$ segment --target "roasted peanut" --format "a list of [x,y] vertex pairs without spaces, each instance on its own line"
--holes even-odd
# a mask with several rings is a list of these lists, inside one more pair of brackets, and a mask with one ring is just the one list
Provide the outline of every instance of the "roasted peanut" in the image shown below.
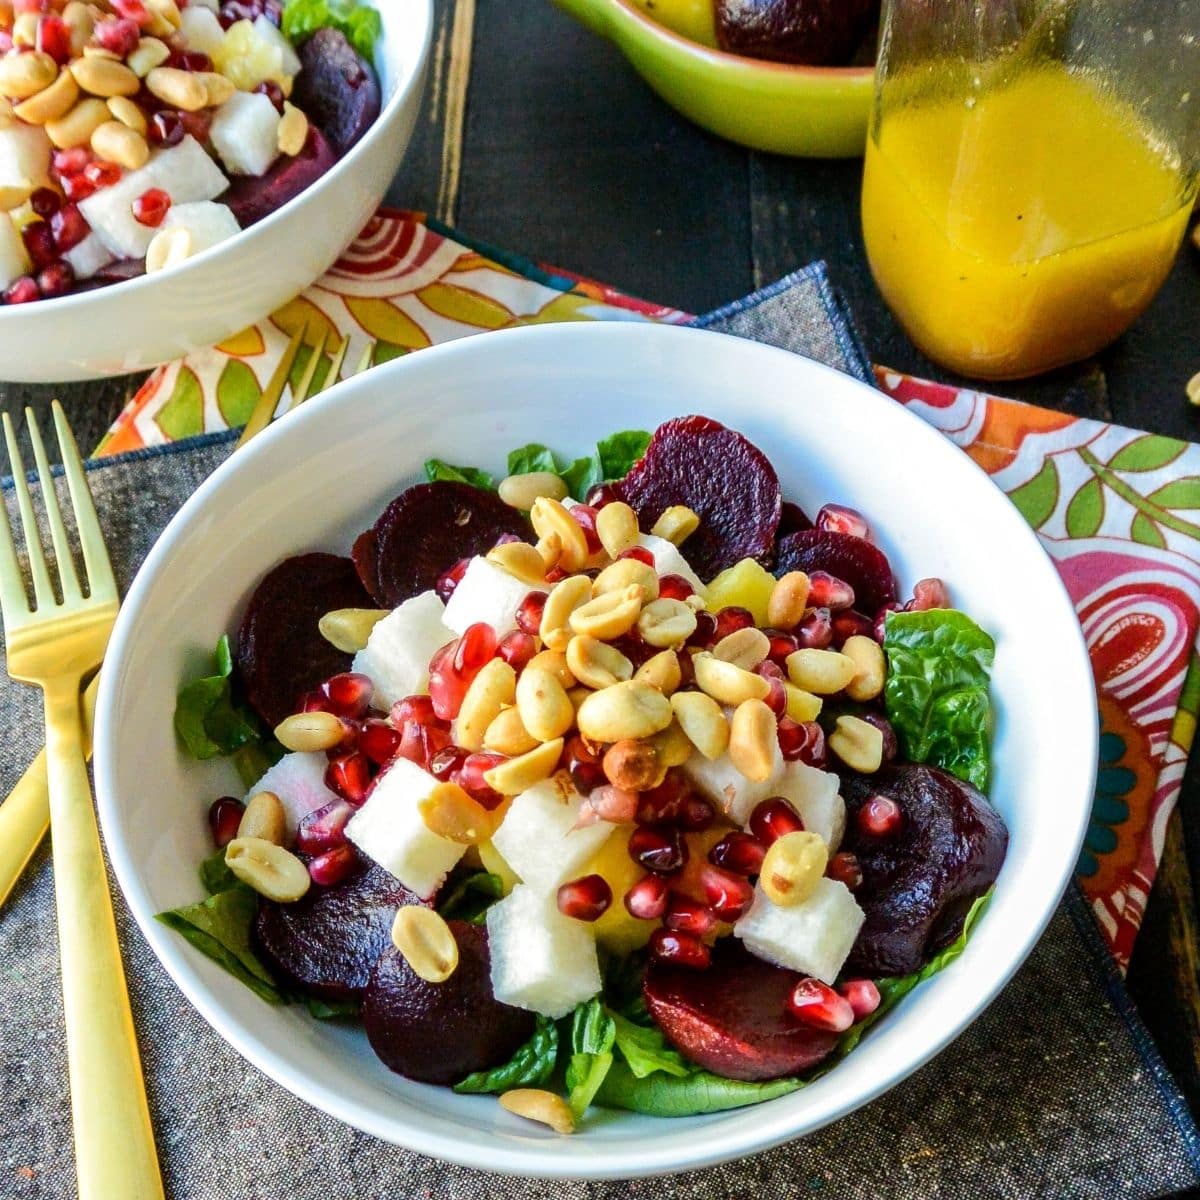
[[561,502],[568,496],[567,486],[559,475],[546,471],[538,471],[508,476],[499,483],[498,492],[501,500],[512,507],[528,512],[537,499],[545,497]]
[[151,69],[145,79],[146,86],[154,96],[175,108],[188,112],[198,111],[206,106],[208,101],[207,91],[203,81],[194,74],[180,69],[161,66]]
[[547,535],[539,537],[535,547],[543,562],[544,570],[548,572],[557,567],[562,556],[562,540],[557,533],[552,532]]
[[638,630],[644,640],[652,646],[663,648],[678,648],[695,632],[697,624],[695,613],[686,603],[675,599],[661,598],[646,605],[637,619]]
[[275,737],[286,749],[296,752],[319,752],[334,748],[346,738],[346,728],[341,719],[332,713],[320,711],[295,713],[285,718],[274,730]]
[[504,815],[503,809],[488,810],[457,784],[447,781],[441,781],[434,785],[428,796],[418,802],[418,810],[425,825],[431,832],[459,844],[476,845],[491,839]]
[[517,676],[512,666],[500,658],[493,658],[486,663],[471,682],[463,698],[455,727],[455,740],[459,746],[476,753],[483,748],[485,732],[491,723],[505,707],[514,704]]
[[92,135],[97,128],[112,118],[105,101],[90,97],[80,101],[63,117],[47,122],[45,130],[53,145],[59,149],[68,149],[89,144]]
[[629,680],[592,693],[583,703],[578,712],[578,726],[584,737],[592,741],[602,743],[614,742],[626,738],[637,739],[646,738],[666,728],[672,721],[671,705],[662,694],[645,683]]
[[796,686],[818,695],[832,695],[844,689],[856,675],[858,668],[854,659],[838,651],[804,648],[789,654],[786,661],[789,678]]
[[676,719],[667,728],[654,735],[648,740],[655,750],[664,773],[669,768],[683,765],[691,757],[693,745]]
[[879,770],[882,763],[883,747],[883,735],[880,729],[858,717],[842,716],[837,719],[835,730],[828,736],[828,746],[846,765],[862,774],[871,774]]
[[764,892],[773,903],[784,907],[804,902],[813,893],[826,868],[828,857],[828,848],[820,835],[809,831],[796,831],[779,837],[769,846],[760,870],[760,883]]
[[716,658],[729,662],[748,670],[755,668],[767,658],[770,652],[770,639],[760,630],[754,627],[746,627],[735,631],[720,640],[714,647],[712,652]]
[[589,558],[586,536],[582,528],[558,500],[543,496],[534,501],[530,510],[530,520],[540,539],[555,533],[560,540],[562,548],[559,565],[568,572],[581,570]]
[[147,27],[148,31],[156,36],[168,37],[181,27],[181,15],[175,0],[143,0],[150,19]]
[[560,736],[542,744],[520,756],[508,759],[484,773],[485,783],[503,796],[516,796],[553,775],[562,752],[564,742]]
[[95,18],[89,5],[80,0],[71,0],[63,9],[62,17],[70,32],[72,53],[77,55],[82,53],[92,36],[94,30]]
[[0,58],[0,94],[13,101],[25,100],[48,88],[56,79],[59,73],[58,65],[50,55],[40,51],[36,50],[18,54],[10,53]]
[[546,1125],[559,1134],[572,1134],[575,1129],[575,1119],[569,1106],[563,1098],[556,1094],[542,1089],[522,1088],[502,1093],[499,1097],[500,1106],[515,1115]]
[[618,591],[606,592],[574,609],[569,618],[570,629],[576,634],[584,635],[603,640],[612,640],[628,632],[637,622],[642,609],[642,589],[635,584]]
[[790,629],[797,625],[804,616],[810,588],[808,575],[801,571],[791,571],[780,577],[773,587],[768,600],[767,608],[768,622],[773,627],[781,629]]
[[64,70],[49,86],[16,106],[14,110],[16,116],[27,123],[35,125],[45,125],[50,121],[59,119],[73,108],[79,96],[79,90],[73,76]]
[[648,740],[621,739],[611,745],[603,756],[602,765],[605,776],[613,786],[626,791],[644,791],[652,789],[661,782],[664,770],[654,747]]
[[486,555],[487,560],[495,564],[515,578],[536,588],[545,588],[545,566],[542,558],[535,547],[525,542],[507,542],[492,548]]
[[118,96],[110,98],[107,102],[107,106],[114,117],[127,127],[143,135],[147,132],[148,127],[145,115],[139,105],[127,97]]
[[721,704],[735,706],[748,699],[764,700],[771,690],[767,679],[742,668],[717,658],[709,652],[700,652],[693,657],[696,682],[699,688]]
[[228,844],[225,853],[225,864],[235,876],[261,895],[278,902],[291,902],[299,899],[308,891],[310,880],[308,869],[295,855],[270,841],[252,837],[237,837]]
[[669,700],[676,719],[688,739],[706,759],[715,760],[725,753],[729,743],[730,731],[729,724],[721,707],[715,700],[702,692],[687,691],[674,693]]
[[570,668],[566,653],[555,650],[542,650],[533,657],[526,665],[526,669],[531,668],[547,671],[557,679],[564,689],[568,690],[576,685],[577,680]]
[[[206,98],[206,107],[214,108],[223,105],[236,94],[237,88],[227,77],[217,72],[198,72],[197,77],[201,82],[205,90]],[[307,119],[305,119],[305,136],[307,133]]]
[[537,747],[540,743],[525,729],[518,710],[515,706],[503,710],[495,717],[485,732],[483,742],[485,749],[513,757],[521,755]]
[[639,523],[635,512],[628,504],[615,500],[599,510],[596,520],[596,532],[605,550],[612,559],[617,560],[621,554],[636,544],[639,534]]
[[391,935],[393,945],[420,978],[431,983],[440,983],[451,977],[459,964],[459,950],[453,934],[444,918],[433,909],[420,905],[404,905],[399,908],[393,921]]
[[847,696],[854,701],[863,702],[874,699],[882,692],[886,675],[886,665],[882,648],[874,638],[863,635],[854,635],[846,639],[841,652],[855,663],[856,673],[845,688]]
[[664,695],[669,696],[678,689],[682,681],[682,671],[677,652],[666,648],[645,661],[634,673],[633,678],[651,685]]
[[129,170],[136,170],[148,163],[150,151],[146,137],[117,120],[110,120],[100,125],[92,134],[91,147],[99,158],[119,165]]
[[320,618],[319,631],[324,638],[338,649],[346,653],[354,654],[365,648],[376,624],[389,614],[387,609],[358,609],[350,608],[329,611]]
[[11,31],[13,45],[17,47],[36,47],[39,18],[39,13],[28,11],[16,14],[15,18],[10,18],[12,26]]
[[798,687],[789,681],[784,682],[786,701],[786,714],[791,720],[802,723],[816,720],[823,706],[823,702],[821,698]]
[[290,157],[299,155],[307,143],[309,131],[309,120],[304,111],[285,101],[284,112],[277,131],[277,145],[280,152]]
[[547,596],[540,624],[539,634],[545,646],[553,650],[564,651],[572,635],[569,625],[569,619],[574,610],[591,600],[592,594],[592,581],[585,575],[574,575],[563,579],[554,585]]
[[146,253],[146,273],[155,273],[186,261],[192,255],[193,243],[189,230],[181,227],[160,230],[152,239]]
[[283,845],[287,830],[285,811],[279,798],[275,793],[264,791],[254,795],[248,800],[237,830],[237,838],[258,838],[277,845]]
[[554,675],[544,670],[527,666],[519,676],[516,689],[516,703],[522,722],[529,733],[541,742],[548,742],[559,738],[569,730],[575,722],[575,710],[562,685]]
[[126,59],[127,66],[141,79],[146,77],[151,71],[167,61],[170,56],[170,49],[164,41],[154,37],[142,37],[134,50]]
[[609,592],[624,590],[631,586],[638,586],[641,590],[643,604],[648,604],[659,597],[659,580],[657,574],[651,566],[636,559],[620,559],[602,570],[593,583],[593,591],[596,596]]
[[131,96],[136,94],[141,86],[137,76],[121,62],[99,57],[83,57],[73,61],[69,68],[81,90],[105,99],[115,96]]
[[661,537],[677,546],[682,544],[700,525],[700,517],[690,508],[683,505],[674,505],[665,509],[653,526],[651,532],[655,536]]
[[590,688],[596,690],[630,679],[633,675],[633,666],[630,660],[614,646],[590,636],[578,635],[571,639],[566,651],[566,663],[575,679]]

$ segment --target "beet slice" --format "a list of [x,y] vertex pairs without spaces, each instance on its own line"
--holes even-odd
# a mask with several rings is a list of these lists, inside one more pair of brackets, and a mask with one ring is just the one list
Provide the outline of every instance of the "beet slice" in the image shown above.
[[780,538],[775,565],[775,574],[780,575],[796,569],[810,574],[813,570],[824,570],[849,584],[855,591],[855,608],[873,618],[883,606],[896,600],[897,592],[894,575],[887,557],[869,541],[847,534],[808,528]]
[[785,500],[782,505],[780,520],[776,533],[777,541],[793,533],[813,529],[813,523],[801,507],[793,502]]
[[255,944],[275,973],[298,989],[331,1002],[355,1000],[363,996],[370,974],[381,954],[391,946],[391,924],[400,905],[425,904],[383,868],[361,857],[359,866],[343,882],[327,887],[313,885],[303,898],[290,904],[262,900],[252,929]]
[[764,454],[742,435],[709,418],[695,415],[666,421],[655,432],[644,455],[616,487],[620,497],[636,510],[642,529],[649,529],[668,506],[687,505],[701,517],[700,526],[683,545],[684,556],[703,581],[708,581],[724,569],[747,557],[755,558],[770,567],[782,503],[778,477]]
[[[896,763],[869,777],[846,772],[841,789],[847,808],[847,831],[841,848],[857,855],[864,879],[855,894],[867,917],[845,967],[847,975],[904,975],[917,971],[926,960],[958,937],[969,908],[995,881],[1005,857],[1009,836],[1001,817],[975,787],[934,766]],[[872,795],[888,796],[900,806],[903,821],[896,832],[883,838],[861,832],[854,817]]]
[[461,558],[485,554],[504,533],[526,538],[530,530],[524,517],[515,509],[505,504],[495,493],[461,483],[446,481],[414,485],[390,503],[373,527],[373,547],[361,538],[355,545],[359,562],[368,567],[373,554],[375,562],[375,587],[370,589],[378,602],[390,608],[434,586],[439,576]]
[[229,187],[219,200],[230,208],[242,229],[252,225],[274,212],[323,176],[336,162],[337,157],[329,143],[316,126],[310,126],[308,138],[301,152],[294,156],[281,155],[263,177],[239,176],[233,178]]
[[318,626],[320,617],[330,610],[372,606],[351,559],[323,553],[312,553],[285,559],[260,581],[245,610],[238,638],[236,665],[248,702],[271,728],[295,711],[300,698],[330,676],[348,670],[353,657],[338,650],[321,636]]
[[693,1062],[714,1073],[732,1079],[759,1081],[799,1074],[823,1060],[837,1044],[839,1035],[803,1024],[788,1009],[788,996],[801,975],[756,958],[735,938],[722,938],[714,945],[711,968],[703,972],[653,961],[647,970],[643,990],[648,1009],[668,1040]]
[[330,27],[320,29],[301,46],[299,53],[302,66],[291,99],[322,131],[337,157],[342,157],[359,140],[378,117],[381,109],[381,98],[378,80],[371,65],[359,55],[340,31]]
[[741,55],[774,61],[816,66],[839,66],[848,64],[857,46],[866,35],[872,20],[879,12],[879,0],[715,0],[714,11],[718,44],[721,49]]
[[382,605],[383,601],[379,593],[378,562],[375,529],[371,528],[360,534],[353,544],[351,550],[351,556],[360,579],[363,585],[374,600]]
[[398,951],[391,947],[378,959],[368,984],[361,1015],[370,1046],[387,1067],[405,1077],[448,1086],[472,1073],[504,1063],[534,1033],[535,1021],[533,1013],[497,1002],[492,993],[489,946],[485,927],[461,921],[448,922],[459,946],[459,963],[450,978],[436,985],[420,978]]

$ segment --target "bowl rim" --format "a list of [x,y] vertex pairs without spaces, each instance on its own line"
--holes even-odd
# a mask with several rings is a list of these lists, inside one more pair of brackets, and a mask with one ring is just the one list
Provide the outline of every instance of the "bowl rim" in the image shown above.
[[[720,1114],[684,1136],[665,1139],[662,1151],[640,1154],[635,1167],[608,1142],[573,1144],[571,1156],[544,1158],[536,1141],[489,1143],[486,1151],[455,1136],[455,1131],[417,1127],[336,1092],[227,1020],[228,1005],[207,995],[181,944],[154,917],[154,907],[123,837],[107,835],[120,824],[116,770],[118,729],[113,715],[118,669],[102,671],[94,743],[97,804],[110,858],[126,901],[159,962],[215,1031],[253,1065],[307,1103],[379,1139],[472,1168],[542,1178],[616,1179],[698,1169],[767,1149],[816,1130],[855,1111],[903,1081],[949,1045],[995,1000],[1040,939],[1069,883],[1088,821],[1099,739],[1095,694],[1086,643],[1073,603],[1050,558],[1014,506],[997,510],[995,535],[1028,538],[1046,562],[1048,589],[1058,606],[1042,614],[1070,645],[1075,677],[1092,718],[1083,723],[1088,741],[1077,753],[1081,770],[1074,834],[1062,848],[1058,871],[1049,878],[1038,905],[1027,904],[1011,943],[1017,951],[1000,965],[976,964],[988,984],[971,988],[969,1002],[926,1043],[895,1056],[891,1067],[855,1095],[851,1104],[805,1124],[783,1106],[796,1095],[763,1106],[751,1131],[723,1128],[719,1117],[735,1117],[746,1109]],[[667,343],[650,347],[655,355],[687,354],[690,345],[715,339],[740,345],[738,352],[804,361],[807,369],[856,388],[894,409],[895,419],[910,422],[916,436],[948,453],[954,449],[936,429],[861,381],[789,351],[714,331],[657,324],[596,322],[537,325],[494,331],[486,338],[464,338],[403,357],[333,387],[218,466],[169,521],[131,585],[109,644],[110,664],[123,662],[136,635],[137,617],[181,534],[193,524],[210,519],[228,478],[255,470],[281,440],[302,437],[305,426],[369,390],[388,390],[392,396],[404,395],[405,372],[453,369],[456,360],[511,345],[535,362],[539,343],[550,343],[560,360],[577,338],[612,342],[613,361],[625,361],[617,342]],[[984,471],[964,455],[962,465],[992,483]]]
[[[145,273],[125,280],[47,300],[39,300],[33,305],[0,305],[0,321],[15,320],[31,308],[40,316],[48,312],[69,315],[73,308],[94,302],[97,295],[110,295],[119,290],[122,298],[133,295],[151,286],[164,275],[176,280],[191,270],[200,270],[220,254],[227,252],[241,243],[243,236],[271,229],[288,219],[308,197],[323,192],[340,180],[344,167],[348,172],[381,137],[422,79],[422,69],[429,57],[434,23],[433,0],[404,0],[419,11],[420,23],[416,30],[420,49],[403,77],[397,79],[395,91],[365,134],[318,179],[261,220],[239,231],[238,235],[211,246],[167,272]],[[394,4],[397,0],[375,0],[377,7]]]

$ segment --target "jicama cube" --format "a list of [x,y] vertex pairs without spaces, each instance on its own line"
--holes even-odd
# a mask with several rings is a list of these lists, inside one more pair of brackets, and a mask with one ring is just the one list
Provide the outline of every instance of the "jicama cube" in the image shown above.
[[864,913],[843,883],[823,876],[812,894],[799,904],[783,906],[773,903],[758,885],[752,907],[734,926],[733,931],[751,952],[765,960],[831,984],[848,956],[865,918]]
[[484,623],[491,625],[499,639],[516,629],[516,613],[521,603],[531,591],[547,592],[547,588],[534,588],[485,558],[478,556],[472,559],[446,606],[444,622],[455,634],[461,635],[471,624]]
[[423,692],[427,685],[429,662],[439,648],[452,640],[453,636],[443,623],[445,605],[431,589],[405,601],[374,626],[365,648],[355,656],[352,669],[370,677],[375,687],[373,702],[376,708],[386,709],[403,697]]
[[526,790],[516,797],[492,839],[494,847],[523,881],[541,893],[555,889],[560,884],[581,874],[581,868],[611,834],[614,826],[604,820],[580,828],[575,828],[584,800],[563,772]]
[[278,156],[278,131],[281,117],[268,96],[261,93],[237,92],[217,110],[210,129],[210,141],[230,174],[260,177],[266,173]]
[[6,288],[29,271],[30,265],[22,238],[10,216],[5,212],[0,212],[0,289]]
[[262,776],[246,795],[246,799],[260,792],[269,791],[277,795],[284,809],[289,843],[294,839],[299,821],[307,814],[338,799],[337,795],[326,786],[324,780],[328,762],[326,755],[318,752],[304,753],[287,753]]
[[488,908],[486,917],[493,992],[498,1001],[555,1018],[563,1016],[599,992],[601,983],[594,933],[589,924],[563,915],[558,910],[554,893],[545,894],[526,884],[515,887],[508,897]]
[[366,855],[397,878],[407,888],[422,898],[431,898],[466,851],[466,846],[443,837],[428,829],[418,808],[419,803],[428,796],[438,781],[434,777],[407,759],[397,758],[377,779],[365,803],[346,825],[346,836]]
[[15,121],[0,128],[0,196],[6,196],[5,208],[21,203],[32,190],[47,183],[51,159],[52,146],[48,136],[40,126]]
[[114,261],[114,256],[97,234],[91,233],[75,246],[63,253],[62,257],[72,268],[76,279],[80,280],[89,278]]
[[215,13],[202,5],[192,4],[180,11],[181,24],[177,35],[188,50],[202,53],[212,57],[217,54],[224,41],[225,33]]
[[819,770],[797,761],[786,763],[783,775],[772,794],[783,796],[791,802],[803,820],[805,829],[819,834],[827,843],[831,854],[836,851],[844,833],[846,820],[845,804],[839,793],[839,780],[836,774]]
[[688,581],[699,595],[705,595],[705,586],[688,563],[678,547],[666,539],[650,534],[641,534],[638,539],[638,544],[649,551],[654,559],[655,569],[659,575],[676,574]]
[[281,70],[285,76],[294,76],[300,72],[302,64],[291,43],[276,24],[264,14],[257,17],[254,22],[254,30],[261,42],[276,47],[279,54]]
[[751,781],[736,768],[727,753],[711,761],[695,750],[684,765],[683,770],[702,794],[735,824],[744,826],[754,807],[764,799],[779,794],[779,785],[784,773],[785,763],[776,740],[773,747],[775,757],[772,772],[768,778],[759,782]]
[[240,227],[231,209],[226,205],[212,201],[194,201],[171,206],[159,229],[185,228],[190,237],[189,256],[195,256],[240,232]]

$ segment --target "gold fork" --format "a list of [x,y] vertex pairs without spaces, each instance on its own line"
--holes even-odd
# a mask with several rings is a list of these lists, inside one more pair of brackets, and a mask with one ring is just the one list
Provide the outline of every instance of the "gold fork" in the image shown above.
[[68,1063],[80,1200],[160,1200],[163,1192],[106,874],[84,756],[80,690],[84,676],[99,665],[118,610],[117,588],[79,454],[61,407],[55,401],[53,415],[82,553],[87,589],[80,586],[42,439],[32,411],[25,411],[57,567],[58,599],[39,531],[11,419],[4,413],[3,423],[35,601],[31,607],[5,507],[0,510],[0,598],[10,676],[43,690],[47,739],[46,760],[54,841],[55,883]]
[[[0,807],[0,907],[3,906],[44,836],[50,822],[45,751],[41,751]],[[355,368],[346,374],[342,373],[349,342],[348,335],[339,342],[320,387],[312,387],[326,341],[321,338],[292,394],[288,412],[337,381],[362,372],[371,366],[376,348],[375,341],[370,341]],[[238,443],[239,447],[267,426],[273,418],[288,382],[300,346],[307,334],[306,324],[296,331],[258,401]],[[83,692],[84,752],[90,757],[92,724],[99,682],[98,674]]]

